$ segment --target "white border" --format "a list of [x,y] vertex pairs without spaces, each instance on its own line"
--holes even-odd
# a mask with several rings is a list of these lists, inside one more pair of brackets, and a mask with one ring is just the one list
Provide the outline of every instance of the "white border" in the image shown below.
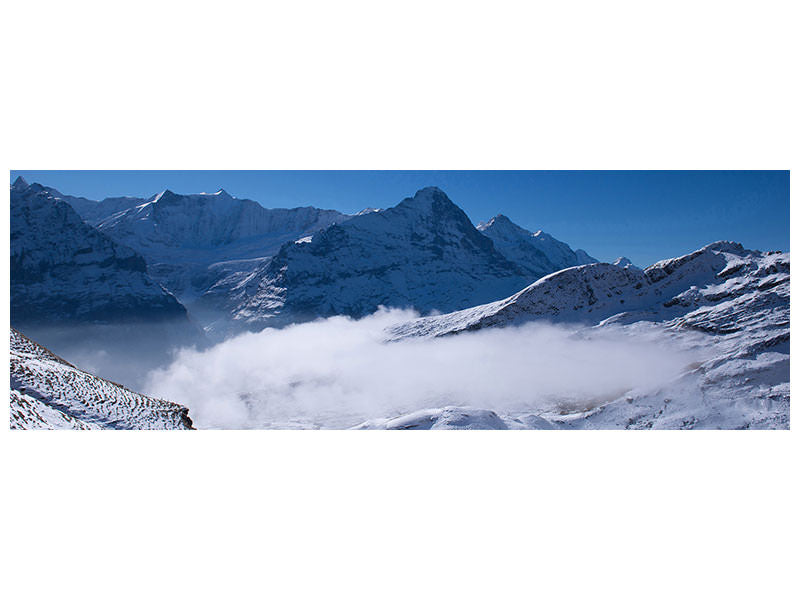
[[[792,2],[585,2],[545,3],[407,2],[193,3],[147,1],[135,3],[29,1],[4,7],[3,169],[147,168],[508,169],[708,168],[789,169],[797,164],[797,13]],[[431,433],[265,432],[14,434],[0,429],[3,493],[2,593],[7,598],[432,597],[787,598],[797,594],[798,434],[793,432],[581,432]]]

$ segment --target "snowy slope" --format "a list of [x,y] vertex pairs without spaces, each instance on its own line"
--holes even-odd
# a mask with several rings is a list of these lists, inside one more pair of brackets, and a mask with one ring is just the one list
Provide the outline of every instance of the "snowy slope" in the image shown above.
[[566,244],[541,231],[533,233],[517,225],[504,215],[499,214],[486,223],[479,224],[477,229],[493,241],[496,249],[511,261],[516,263],[527,269],[533,278],[537,279],[547,274],[573,266],[598,262],[580,249],[574,251]]
[[310,241],[285,245],[269,263],[248,277],[223,281],[208,294],[227,299],[236,320],[257,326],[282,323],[338,314],[361,316],[373,312],[378,306],[413,307],[421,311],[451,310],[502,297],[527,284],[533,279],[527,270],[510,261],[496,250],[491,240],[478,231],[463,212],[439,188],[425,188],[391,209],[363,214],[314,235]]
[[423,409],[403,416],[384,419],[370,420],[352,429],[418,430],[456,429],[471,430],[478,430],[493,429],[502,430],[509,429],[508,425],[492,410],[449,406],[444,408],[434,409]]
[[116,214],[142,204],[149,201],[143,198],[125,196],[121,197],[110,197],[100,201],[94,201],[82,197],[64,196],[60,196],[63,200],[69,203],[85,222],[93,226],[97,226],[102,221]]
[[443,335],[486,327],[517,324],[536,319],[544,319],[555,322],[572,322],[595,323],[615,315],[632,320],[665,320],[687,314],[696,309],[698,314],[725,299],[745,297],[754,301],[776,285],[788,295],[789,259],[787,254],[745,251],[740,245],[729,242],[716,242],[686,256],[659,262],[644,270],[626,268],[603,263],[592,264],[569,268],[546,276],[516,294],[500,301],[444,315],[422,318],[400,326],[392,332],[394,337]]
[[11,187],[11,321],[13,325],[26,324],[107,322],[141,320],[154,321],[176,320],[188,323],[185,310],[176,298],[147,276],[145,260],[131,249],[120,245],[85,223],[71,206],[50,189],[36,184],[29,185],[20,178]]
[[[615,399],[571,399],[555,411],[500,415],[509,428],[789,428],[789,319],[790,261],[787,253],[750,251],[733,242],[716,242],[688,255],[656,263],[645,270],[602,264],[574,267],[549,275],[505,300],[449,314],[417,319],[388,331],[390,339],[447,335],[490,327],[506,327],[539,320],[580,326],[584,336],[613,327],[638,340],[646,329],[655,327],[666,342],[677,343],[701,352],[705,359],[692,365],[666,388],[629,391]],[[364,427],[387,427],[389,421],[365,423]]]
[[167,190],[122,212],[117,212],[98,222],[98,228],[115,240],[136,250],[145,257],[150,275],[183,300],[191,300],[230,271],[211,266],[237,261],[267,258],[276,253],[282,244],[311,234],[332,224],[345,221],[350,217],[337,211],[305,207],[289,209],[268,209],[253,201],[235,198],[223,190],[210,194],[178,194]]
[[13,329],[10,335],[10,364],[11,386],[10,429],[193,429],[187,409],[177,404],[144,396],[78,369]]

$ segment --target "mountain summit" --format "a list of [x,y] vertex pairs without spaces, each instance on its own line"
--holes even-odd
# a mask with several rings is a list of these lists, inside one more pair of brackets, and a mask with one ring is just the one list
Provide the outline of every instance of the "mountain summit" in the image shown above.
[[82,221],[78,214],[53,190],[37,184],[28,185],[18,179],[11,190],[11,324],[44,323],[54,324],[150,320],[186,320],[186,311],[173,296],[147,276],[144,259],[131,249],[120,245]]
[[568,245],[541,231],[533,233],[512,222],[509,218],[502,214],[498,214],[488,222],[479,224],[477,229],[492,240],[497,250],[509,259],[525,268],[535,280],[547,274],[566,268],[583,264],[599,262],[581,250],[573,250]]
[[272,260],[245,281],[224,281],[209,293],[235,302],[230,307],[236,319],[255,327],[339,314],[359,317],[373,312],[380,306],[414,308],[421,311],[452,310],[499,298],[532,282],[530,274],[496,250],[491,240],[476,229],[463,211],[439,188],[427,187],[389,209],[359,215],[316,234],[306,243],[286,244]]
[[140,252],[146,259],[150,275],[177,295],[182,301],[191,300],[203,292],[228,270],[226,262],[266,259],[275,254],[283,243],[296,240],[335,223],[347,220],[349,216],[336,211],[307,207],[288,209],[269,209],[251,200],[236,198],[222,189],[214,193],[179,194],[167,189],[147,200],[111,215],[97,223],[97,228],[115,240]]
[[20,192],[28,187],[28,183],[22,176],[18,176],[13,183],[11,187],[12,190]]

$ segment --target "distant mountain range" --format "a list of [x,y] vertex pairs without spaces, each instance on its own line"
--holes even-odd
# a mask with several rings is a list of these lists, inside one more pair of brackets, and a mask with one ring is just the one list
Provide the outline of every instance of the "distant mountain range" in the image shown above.
[[[204,298],[225,308],[235,320],[256,328],[272,324],[277,325],[339,314],[358,317],[374,312],[379,306],[413,308],[421,312],[454,310],[501,297],[534,281],[544,274],[593,258],[575,253],[567,245],[541,233],[536,236],[506,220],[512,230],[503,234],[508,243],[498,246],[491,237],[501,228],[499,224],[480,232],[442,190],[432,187],[423,189],[394,207],[380,211],[368,211],[304,239],[283,246],[275,257],[252,272],[228,277],[211,288]],[[532,248],[526,255],[519,250],[525,243]]]
[[[311,207],[270,210],[251,200],[234,198],[222,189],[212,194],[178,194],[166,190],[147,199],[132,197],[108,198],[99,203],[19,179],[12,186],[12,260],[14,281],[12,323],[23,324],[30,315],[44,321],[112,321],[136,317],[156,319],[159,314],[184,315],[185,309],[212,334],[295,322],[337,314],[362,317],[381,306],[413,308],[422,312],[455,310],[506,296],[550,272],[596,260],[542,232],[527,232],[501,214],[476,228],[442,190],[428,187],[387,210],[367,209],[355,215]],[[56,227],[66,233],[54,239],[48,234]],[[56,212],[65,223],[56,226]]]
[[[86,211],[88,215],[106,214],[92,224],[118,242],[134,249],[145,257],[150,275],[174,293],[184,302],[190,301],[207,290],[220,277],[238,268],[242,261],[256,262],[273,256],[282,245],[351,218],[337,211],[306,207],[287,209],[268,209],[251,200],[234,198],[223,190],[210,194],[181,195],[167,190],[115,213]],[[124,206],[113,199],[108,199],[99,204],[112,203],[113,207]]]
[[186,311],[173,294],[163,288],[148,275],[144,258],[83,221],[64,198],[52,189],[36,184],[29,185],[19,177],[11,187],[10,231],[11,243],[11,322],[19,325],[56,323],[61,324],[95,322],[154,322],[174,320],[188,321]]

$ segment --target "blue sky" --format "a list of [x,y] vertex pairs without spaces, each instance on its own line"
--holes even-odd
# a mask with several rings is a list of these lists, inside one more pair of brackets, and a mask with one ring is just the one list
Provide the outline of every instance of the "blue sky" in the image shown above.
[[222,188],[237,197],[253,199],[268,207],[316,206],[354,213],[366,207],[386,208],[394,205],[424,186],[437,185],[478,224],[501,212],[520,225],[533,231],[541,229],[576,248],[582,248],[600,260],[611,260],[623,254],[642,267],[660,259],[683,254],[720,238],[741,242],[745,247],[764,250],[789,250],[789,171],[308,171],[11,171],[12,182],[20,174],[29,182],[39,182],[69,194],[97,200],[110,196],[130,195],[146,197],[167,188],[179,193],[212,192]]

